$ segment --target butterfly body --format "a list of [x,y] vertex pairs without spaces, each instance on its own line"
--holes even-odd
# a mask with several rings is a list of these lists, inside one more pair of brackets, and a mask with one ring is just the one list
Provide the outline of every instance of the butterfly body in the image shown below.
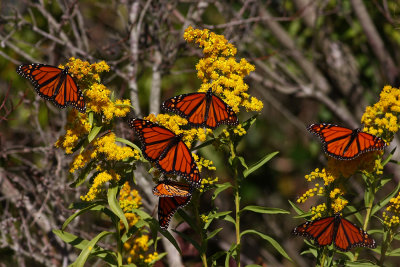
[[24,64],[17,67],[16,72],[23,77],[28,79],[33,85],[38,95],[45,99],[50,101],[59,108],[64,108],[67,106],[72,106],[81,112],[85,112],[86,108],[84,99],[81,91],[68,71],[68,66],[64,69],[49,65],[35,63],[33,64]]
[[332,124],[320,123],[322,124],[311,124],[307,129],[312,133],[320,137],[323,144],[325,153],[337,159],[344,160],[351,160],[366,152],[385,149],[386,143],[380,138],[371,134],[362,131],[358,128],[354,130],[344,127]]
[[222,124],[235,125],[239,123],[236,115],[230,106],[213,93],[210,88],[206,93],[194,93],[179,95],[171,98],[163,102],[161,109],[166,112],[173,112],[187,119],[189,124],[193,127],[205,127],[213,129]]
[[175,135],[173,132],[162,126],[146,120],[138,119],[133,119],[128,124],[134,129],[142,144],[142,151],[145,158],[156,165],[156,167],[166,174],[174,174],[183,176],[187,181],[197,186],[200,184],[201,180],[197,165],[190,151],[186,145],[182,140],[182,135]]
[[293,234],[297,235],[301,235],[314,240],[317,246],[325,246],[333,243],[336,248],[342,251],[349,251],[351,248],[360,246],[372,248],[376,248],[376,243],[374,239],[370,237],[366,231],[340,216],[338,213],[333,216],[320,218],[313,221],[309,221],[296,227],[293,231]]

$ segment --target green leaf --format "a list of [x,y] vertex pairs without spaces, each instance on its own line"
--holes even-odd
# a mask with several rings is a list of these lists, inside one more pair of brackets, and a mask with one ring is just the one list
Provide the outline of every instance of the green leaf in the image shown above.
[[261,167],[265,164],[276,155],[280,152],[277,151],[275,152],[273,152],[265,156],[260,160],[256,163],[246,170],[245,170],[243,174],[245,178],[255,171]]
[[236,225],[236,221],[229,215],[226,215],[223,219],[223,220],[233,223],[235,225]]
[[302,209],[298,208],[296,204],[289,200],[288,199],[289,204],[290,204],[297,214],[301,215],[305,213]]
[[192,218],[192,217],[187,214],[184,210],[180,209],[177,212],[190,226],[192,229],[197,229],[196,223],[195,222]]
[[98,241],[104,237],[108,235],[114,234],[112,232],[104,231],[100,233],[97,236],[87,243],[87,244],[83,249],[78,257],[73,264],[74,267],[83,267],[89,256],[93,251],[93,249]]
[[248,169],[248,167],[246,163],[244,158],[240,156],[237,156],[237,158],[241,164],[245,169]]
[[246,234],[255,234],[259,236],[270,243],[279,253],[287,259],[291,261],[293,260],[289,257],[289,256],[276,240],[269,236],[261,233],[255,230],[249,229],[251,230],[246,230],[241,233],[240,236],[241,237]]
[[172,245],[176,248],[178,252],[182,255],[182,253],[179,246],[177,242],[172,235],[168,231],[163,229],[159,227],[159,232],[166,238],[170,241]]
[[365,267],[372,266],[380,266],[378,265],[377,265],[369,261],[363,260],[365,261],[360,261],[362,260],[354,262],[348,261],[346,261],[346,267],[356,267],[360,266],[364,267],[365,265]]
[[400,248],[395,248],[397,249],[394,249],[390,251],[389,250],[386,254],[386,256],[400,256]]
[[64,231],[68,224],[74,219],[84,213],[90,210],[100,210],[105,207],[104,204],[104,202],[96,202],[98,203],[93,203],[90,205],[78,211],[73,214],[66,220],[62,226],[61,230]]
[[390,153],[388,157],[381,163],[383,167],[384,166],[392,159],[392,158],[397,147],[394,147],[394,148]]
[[89,112],[88,119],[89,123],[91,126],[92,128],[93,126],[94,116],[94,112],[90,111],[92,112]]
[[125,144],[137,150],[141,153],[141,157],[142,155],[142,153],[140,148],[136,145],[130,141],[123,138],[118,137],[117,136],[115,140],[118,142],[124,143]]
[[398,183],[395,189],[388,195],[382,200],[380,201],[375,205],[373,207],[371,211],[371,216],[373,215],[382,208],[388,203],[389,203],[390,199],[394,197],[398,192],[400,188],[400,183]]
[[200,244],[193,239],[188,235],[184,234],[184,233],[179,231],[173,230],[173,231],[184,239],[188,242],[192,244],[200,253],[200,254],[204,253],[204,252],[201,247]]
[[211,213],[208,215],[208,220],[205,224],[203,228],[204,229],[208,229],[209,225],[211,224],[213,220],[219,218],[223,217],[225,218],[229,213],[230,215],[231,211],[221,211],[223,212]]
[[103,126],[96,126],[94,127],[93,127],[88,135],[88,141],[89,143],[94,140],[97,135],[101,130]]
[[290,212],[282,209],[275,208],[271,208],[259,206],[246,206],[239,212],[241,213],[244,211],[252,211],[257,213],[268,214],[290,214]]
[[215,230],[214,231],[207,235],[206,240],[208,240],[212,238],[220,232],[223,228],[219,228]]
[[189,149],[192,151],[194,151],[207,146],[212,144],[215,140],[215,138],[211,138],[213,139],[210,139],[193,148]]
[[129,230],[129,225],[125,216],[124,213],[120,207],[118,200],[116,198],[118,191],[118,185],[116,184],[114,185],[110,185],[110,186],[107,193],[108,203],[112,212],[122,221],[127,231]]
[[230,182],[226,182],[222,184],[216,184],[217,190],[216,188],[212,197],[212,200],[216,200],[215,199],[218,195],[218,194],[227,189],[232,187],[231,183]]

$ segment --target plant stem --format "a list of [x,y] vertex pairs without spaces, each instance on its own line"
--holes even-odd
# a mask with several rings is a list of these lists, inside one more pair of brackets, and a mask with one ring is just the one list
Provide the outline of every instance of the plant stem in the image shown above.
[[384,266],[383,264],[385,259],[385,255],[390,243],[391,243],[392,239],[393,239],[393,235],[391,230],[390,228],[383,243],[381,249],[381,256],[378,263],[379,266]]
[[236,162],[235,164],[236,152],[234,144],[234,143],[231,139],[230,146],[230,150],[232,165],[234,174],[234,178],[235,184],[234,182],[235,198],[235,221],[236,243],[236,259],[237,267],[240,267],[240,250],[241,252],[240,243],[240,196],[239,194],[240,184],[238,172],[238,167]]

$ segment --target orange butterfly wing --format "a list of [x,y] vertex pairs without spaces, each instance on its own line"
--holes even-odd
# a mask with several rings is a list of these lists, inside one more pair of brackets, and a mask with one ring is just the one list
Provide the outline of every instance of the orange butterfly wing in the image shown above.
[[160,197],[159,199],[158,214],[159,223],[161,228],[166,229],[168,228],[170,221],[172,217],[178,209],[183,207],[190,201],[191,197],[191,195],[190,195],[186,197],[180,197],[176,196],[172,197]]
[[181,136],[177,136],[171,131],[160,125],[141,119],[135,119],[130,121],[130,126],[134,129],[142,144],[142,150],[145,158],[152,162],[162,171],[167,174],[173,173],[182,176],[191,183],[192,183],[196,186],[200,186],[201,179],[197,165],[190,151],[186,145],[181,139]]
[[25,78],[29,79],[35,88],[36,92],[43,98],[50,101],[58,107],[60,108],[64,108],[69,105],[74,107],[81,112],[84,113],[86,108],[82,93],[73,79],[68,73],[68,68],[62,69],[53,66],[34,63],[36,64],[24,64],[17,67],[17,73]]
[[333,242],[336,248],[342,251],[347,251],[354,247],[360,246],[372,248],[376,247],[375,240],[368,235],[365,231],[349,221],[336,214],[337,215],[321,218],[313,221],[309,221],[297,227],[293,230],[293,234],[301,235],[314,240],[317,246],[322,246],[329,245]]
[[376,248],[376,243],[374,239],[369,236],[363,229],[358,227],[354,224],[344,218],[340,218],[340,222],[338,222],[338,226],[334,243],[336,248],[343,251],[347,251],[354,247],[358,247],[360,246],[372,248]]
[[187,119],[190,125],[194,127],[205,127],[213,129],[222,124],[237,125],[238,121],[237,117],[232,108],[223,101],[220,98],[213,94],[210,88],[207,93],[193,93],[176,96],[163,102],[162,106],[162,110],[175,113]]
[[318,246],[323,246],[331,244],[333,240],[334,234],[334,216],[330,216],[332,217],[327,217],[319,219],[312,221],[308,221],[304,224],[300,225],[293,230],[293,234],[297,235],[301,235],[314,240]]
[[347,128],[335,125],[322,123],[323,124],[312,124],[307,129],[312,133],[320,137],[323,144],[325,153],[337,159],[346,160],[351,160],[366,152],[376,150],[382,150],[387,144],[380,138],[370,134],[363,132],[359,129],[352,130]]
[[164,197],[172,197],[177,196],[182,197],[186,197],[190,195],[192,190],[191,186],[187,184],[175,182],[167,181],[162,181],[153,188],[153,193],[155,196]]

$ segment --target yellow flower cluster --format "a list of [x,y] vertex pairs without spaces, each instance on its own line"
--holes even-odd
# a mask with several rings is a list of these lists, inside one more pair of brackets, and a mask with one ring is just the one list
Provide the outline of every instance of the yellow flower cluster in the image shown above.
[[364,124],[364,131],[382,137],[386,142],[390,142],[393,138],[394,134],[399,130],[399,123],[397,118],[400,114],[400,89],[391,87],[390,85],[385,86],[380,94],[380,99],[377,103],[372,106],[368,106],[364,114],[363,114],[361,122]]
[[323,203],[316,206],[317,207],[312,207],[311,210],[311,212],[313,216],[311,219],[312,220],[314,220],[318,218],[322,217],[322,216],[327,209],[326,205],[327,204]]
[[342,211],[344,207],[348,204],[348,201],[345,199],[341,197],[339,197],[335,199],[334,200],[331,205],[332,209],[333,209],[334,213],[338,213]]
[[237,125],[233,130],[233,132],[237,135],[242,136],[246,134],[246,130],[243,128],[241,124]]
[[102,155],[108,160],[121,161],[133,156],[136,160],[140,160],[140,152],[136,150],[133,150],[129,147],[121,147],[116,144],[116,137],[114,133],[111,133],[96,139],[92,142],[92,147],[88,148],[81,153],[75,156],[71,164],[70,171],[72,173],[76,170],[85,166],[89,161],[93,159],[98,158]]
[[209,222],[207,221],[209,220],[207,215],[202,214],[200,217],[203,222],[205,223]]
[[128,182],[126,182],[121,189],[120,193],[119,202],[121,209],[126,213],[128,213],[134,209],[135,209],[139,208],[142,204],[142,199],[137,190],[133,189],[131,191],[131,188]]
[[65,127],[66,133],[65,135],[59,137],[54,146],[64,149],[66,154],[71,154],[78,142],[80,137],[84,135],[89,133],[91,129],[91,126],[89,122],[86,114],[79,113],[76,109],[72,109],[68,114],[67,119],[67,123]]
[[237,51],[234,45],[228,43],[223,35],[218,35],[208,30],[193,29],[192,27],[188,27],[185,31],[184,35],[184,39],[189,42],[198,44],[200,48],[203,48],[204,58],[202,58],[196,66],[197,74],[198,78],[202,80],[202,84],[198,92],[205,92],[211,87],[214,94],[219,95],[235,112],[239,112],[239,107],[244,106],[247,111],[260,111],[263,107],[263,103],[259,100],[247,94],[248,86],[242,79],[251,72],[255,70],[254,66],[244,59],[237,63],[235,57]]
[[109,89],[100,83],[100,72],[109,71],[110,67],[103,61],[97,63],[91,64],[89,62],[71,57],[65,67],[69,67],[69,73],[77,79],[77,82],[81,88],[86,89],[84,92],[87,109],[93,111],[96,113],[102,113],[106,120],[110,120],[114,117],[124,117],[130,110],[130,100],[126,99],[113,101],[110,98],[111,93]]
[[199,156],[197,154],[193,154],[193,158],[194,158],[197,164],[200,173],[202,171],[202,167],[204,167],[208,169],[209,170],[216,170],[216,167],[214,166],[212,161]]
[[206,177],[208,178],[203,178],[201,182],[201,185],[199,189],[200,192],[203,192],[205,187],[208,186],[212,186],[212,185],[217,183],[219,180],[219,178],[217,177],[214,178],[210,177]]
[[383,216],[384,222],[387,226],[393,228],[397,227],[400,223],[400,193],[398,193],[398,195],[390,200],[385,212],[383,212]]
[[318,178],[320,178],[324,180],[324,185],[326,186],[330,184],[336,179],[335,176],[324,168],[320,171],[319,168],[317,168],[309,174],[307,175],[305,175],[305,179],[309,182]]
[[95,199],[102,191],[102,185],[112,180],[117,181],[120,179],[120,175],[119,175],[112,170],[108,172],[106,171],[100,172],[94,179],[92,184],[88,192],[85,196],[81,196],[80,198],[84,201],[91,201]]

